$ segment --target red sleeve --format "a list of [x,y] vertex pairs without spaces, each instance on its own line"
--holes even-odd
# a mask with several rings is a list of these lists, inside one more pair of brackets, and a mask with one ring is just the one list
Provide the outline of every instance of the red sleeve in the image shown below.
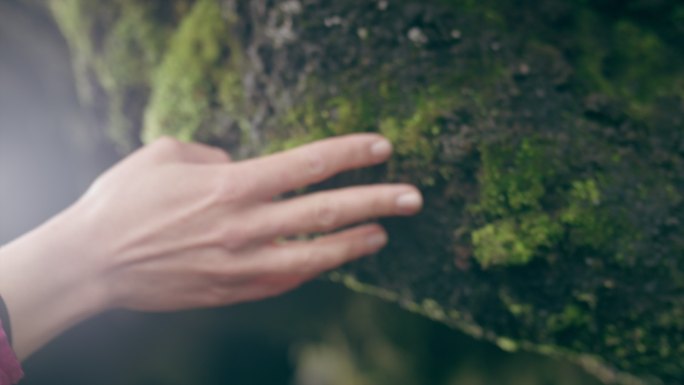
[[2,326],[2,322],[0,319],[0,385],[14,385],[22,378],[24,374],[20,364],[15,354],[10,345],[7,336]]

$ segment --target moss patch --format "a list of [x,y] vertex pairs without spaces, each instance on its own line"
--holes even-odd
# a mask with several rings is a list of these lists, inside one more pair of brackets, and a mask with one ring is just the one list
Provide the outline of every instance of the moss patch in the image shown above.
[[57,0],[49,4],[74,53],[74,64],[77,75],[79,95],[84,103],[95,107],[106,98],[105,114],[109,133],[122,150],[126,151],[136,142],[153,72],[161,60],[168,38],[179,15],[183,13],[189,1],[176,0],[163,5],[163,1],[152,1],[144,2],[125,0],[102,2],[90,0]]
[[170,135],[183,140],[194,140],[202,128],[216,130],[218,127],[206,127],[216,123],[216,110],[234,114],[242,112],[240,108],[243,104],[241,96],[241,80],[238,74],[241,55],[235,38],[231,36],[231,21],[235,16],[223,11],[217,0],[202,0],[195,3],[189,14],[184,18],[178,30],[172,38],[163,61],[155,74],[153,82],[153,90],[145,116],[144,140],[149,141],[162,135]]

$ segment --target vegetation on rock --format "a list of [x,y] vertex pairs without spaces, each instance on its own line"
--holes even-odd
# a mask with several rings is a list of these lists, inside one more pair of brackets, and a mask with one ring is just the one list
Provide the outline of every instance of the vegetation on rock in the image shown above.
[[605,382],[677,382],[684,379],[684,225],[684,5],[678,2],[600,1],[407,1],[342,2],[291,0],[281,2],[212,0],[162,2],[57,0],[50,4],[72,47],[85,99],[106,100],[111,128],[129,147],[141,135],[147,140],[166,134],[218,144],[242,157],[288,148],[318,138],[360,131],[381,132],[394,142],[397,154],[387,166],[345,174],[316,189],[364,182],[401,181],[419,184],[426,198],[426,209],[418,218],[385,220],[392,242],[380,255],[342,268],[333,277],[361,290],[370,290],[510,350],[520,348],[573,357],[591,367]]

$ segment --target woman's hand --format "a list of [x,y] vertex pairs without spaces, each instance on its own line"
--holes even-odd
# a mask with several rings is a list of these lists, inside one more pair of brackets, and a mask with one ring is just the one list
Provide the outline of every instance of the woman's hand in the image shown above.
[[[104,247],[103,254],[92,259],[108,291],[107,296],[113,305],[138,310],[162,311],[222,305],[274,295],[290,289],[324,271],[356,258],[375,252],[385,244],[386,235],[378,225],[368,225],[307,241],[273,242],[278,237],[329,231],[339,227],[381,216],[416,213],[420,205],[420,197],[414,187],[402,185],[381,185],[356,187],[312,194],[283,201],[272,201],[275,196],[325,179],[341,171],[379,163],[387,159],[391,151],[389,143],[380,136],[367,134],[325,140],[287,152],[249,161],[232,163],[222,151],[196,144],[184,144],[171,139],[162,139],[141,150],[101,177],[75,208],[87,226],[90,239]],[[405,206],[397,205],[397,199],[408,192],[413,198],[404,198]]]
[[[408,185],[378,185],[354,187],[315,193],[286,200],[272,200],[278,195],[321,181],[342,171],[381,163],[390,156],[391,146],[387,140],[376,134],[359,134],[324,140],[271,156],[232,163],[227,154],[216,148],[164,138],[134,153],[99,178],[77,203],[36,231],[0,250],[0,293],[6,298],[15,330],[15,349],[22,358],[74,323],[106,309],[123,308],[146,311],[166,311],[224,305],[272,296],[293,288],[324,271],[378,250],[388,241],[385,232],[377,225],[363,225],[310,240],[278,242],[281,237],[324,232],[377,217],[416,214],[423,202],[416,187]],[[56,319],[57,325],[45,325],[35,317]],[[65,299],[77,303],[63,305]]]

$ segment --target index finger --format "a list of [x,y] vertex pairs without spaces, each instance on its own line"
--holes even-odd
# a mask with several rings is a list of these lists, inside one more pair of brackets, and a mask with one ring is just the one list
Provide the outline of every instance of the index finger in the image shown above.
[[230,167],[235,167],[234,171],[238,174],[252,179],[250,185],[256,191],[250,191],[248,196],[258,199],[268,198],[322,181],[342,171],[374,165],[384,162],[390,155],[392,151],[392,145],[387,139],[380,135],[367,133],[342,136],[322,140],[280,153],[235,163]]

